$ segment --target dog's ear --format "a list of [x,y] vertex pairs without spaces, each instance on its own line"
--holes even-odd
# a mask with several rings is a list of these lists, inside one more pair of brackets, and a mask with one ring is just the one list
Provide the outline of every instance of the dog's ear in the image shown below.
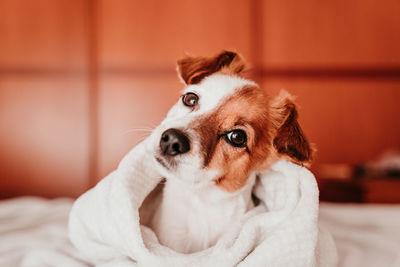
[[210,58],[202,57],[196,57],[188,56],[182,59],[178,60],[177,65],[177,70],[180,77],[187,85],[200,83],[202,79],[214,73],[219,72],[227,74],[238,74],[244,70],[245,64],[241,57],[237,53],[228,51],[224,51],[216,56]]
[[296,163],[307,166],[311,164],[313,157],[314,150],[305,136],[298,122],[298,116],[296,104],[294,103],[294,99],[290,94],[285,91],[281,91],[279,95],[271,102],[271,114],[274,131],[273,138],[273,145],[279,157],[287,157]]

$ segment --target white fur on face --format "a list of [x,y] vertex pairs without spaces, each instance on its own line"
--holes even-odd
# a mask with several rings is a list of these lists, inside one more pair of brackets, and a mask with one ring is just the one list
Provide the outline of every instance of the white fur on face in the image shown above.
[[206,185],[212,183],[212,181],[218,174],[218,170],[207,170],[203,168],[199,142],[200,138],[193,130],[187,127],[200,116],[206,114],[210,114],[218,108],[224,100],[245,86],[257,86],[254,82],[235,76],[219,74],[214,74],[205,78],[201,83],[187,86],[182,92],[182,95],[191,92],[196,94],[199,98],[197,106],[194,109],[183,104],[181,99],[172,107],[167,116],[151,135],[154,136],[154,146],[155,156],[162,158],[159,147],[159,143],[162,133],[166,130],[172,128],[178,129],[185,133],[190,138],[190,151],[184,154],[175,156],[174,159],[175,164],[167,169],[157,162],[157,165],[162,175],[169,179],[179,179],[194,185]]

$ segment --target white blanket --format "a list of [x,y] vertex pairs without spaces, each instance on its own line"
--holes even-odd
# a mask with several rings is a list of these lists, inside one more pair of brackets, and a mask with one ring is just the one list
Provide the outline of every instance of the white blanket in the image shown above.
[[67,219],[72,203],[71,199],[64,199],[49,200],[32,197],[23,197],[14,199],[0,201],[0,267],[20,266],[27,267],[52,266],[65,267],[80,267],[87,266],[84,260],[80,259],[79,253],[72,245],[68,239],[67,228]]
[[261,204],[249,212],[242,222],[225,233],[215,246],[201,252],[190,254],[181,254],[161,245],[152,230],[140,223],[139,209],[145,199],[160,181],[161,177],[155,170],[149,146],[144,141],[132,150],[122,161],[119,167],[76,201],[70,214],[69,233],[71,241],[83,254],[88,261],[94,264],[104,266],[224,266],[335,266],[337,261],[336,249],[331,237],[328,233],[318,227],[318,189],[313,175],[306,169],[286,161],[279,161],[272,166],[269,172],[261,174],[252,192],[261,200]]

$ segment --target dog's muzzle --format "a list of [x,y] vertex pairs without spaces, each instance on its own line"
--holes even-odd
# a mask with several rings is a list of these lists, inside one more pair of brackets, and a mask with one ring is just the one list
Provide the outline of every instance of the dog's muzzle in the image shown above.
[[176,129],[172,128],[163,132],[161,136],[160,143],[160,148],[163,155],[174,156],[188,152],[190,149],[190,142],[187,136],[182,132]]

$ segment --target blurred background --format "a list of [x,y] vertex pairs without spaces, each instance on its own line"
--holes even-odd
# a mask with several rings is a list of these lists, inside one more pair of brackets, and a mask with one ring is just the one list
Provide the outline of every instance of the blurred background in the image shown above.
[[0,0],[0,198],[27,195],[50,197],[67,196],[76,197],[92,186],[116,167],[123,156],[147,134],[146,129],[156,126],[179,97],[179,92],[183,87],[175,73],[175,61],[187,52],[196,55],[210,56],[224,49],[232,49],[241,53],[250,65],[252,77],[270,94],[275,95],[282,87],[295,95],[300,106],[300,122],[310,141],[316,144],[318,151],[312,170],[316,173],[321,190],[321,199],[335,201],[378,202],[400,202],[399,156],[400,140],[400,0],[354,0],[321,1],[317,0],[222,0],[216,1],[172,0],[168,1],[104,0]]

